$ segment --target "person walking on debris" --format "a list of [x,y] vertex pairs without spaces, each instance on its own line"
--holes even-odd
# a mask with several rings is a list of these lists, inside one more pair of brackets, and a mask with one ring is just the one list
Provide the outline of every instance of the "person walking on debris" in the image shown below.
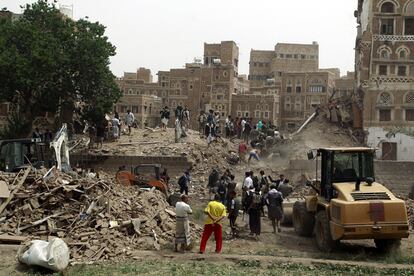
[[252,128],[251,125],[251,121],[245,121],[244,129],[243,133],[244,135],[244,139],[247,144],[249,144],[249,139]]
[[230,196],[232,192],[236,192],[236,190],[237,184],[235,180],[235,176],[231,174],[230,177],[230,181],[228,182],[227,189],[227,194],[226,199],[228,203],[231,199]]
[[[251,177],[251,172],[245,172],[245,178],[242,187],[242,197],[243,215],[243,221],[246,214],[248,215],[248,206],[246,202],[250,190],[253,189],[253,181]],[[248,221],[248,218],[247,219]]]
[[249,215],[249,219],[250,235],[253,235],[257,240],[261,233],[261,213],[263,205],[263,198],[260,193],[260,189],[256,188],[256,189],[248,191],[246,199],[246,207]]
[[168,106],[166,106],[160,111],[161,117],[161,129],[165,131],[167,130],[168,123],[170,118],[170,112]]
[[120,133],[120,122],[118,118],[114,117],[112,120],[112,134],[115,141],[118,141]]
[[128,135],[131,135],[131,127],[133,126],[135,119],[135,117],[133,113],[129,110],[127,110],[127,113],[125,118],[125,122],[128,128]]
[[189,215],[192,214],[192,210],[189,204],[189,199],[187,195],[181,195],[181,201],[177,202],[175,208],[176,216],[176,220],[175,251],[178,252],[178,245],[181,245],[181,252],[184,252],[185,250],[191,243],[190,236]]
[[228,216],[230,224],[232,238],[234,238],[237,236],[236,221],[239,213],[240,207],[240,203],[238,199],[236,198],[236,194],[235,190],[231,190],[229,194],[228,200],[227,203]]
[[238,149],[239,155],[240,163],[242,162],[246,162],[247,145],[243,142],[242,141],[239,145]]
[[217,169],[213,168],[213,169],[209,176],[208,180],[208,184],[209,192],[213,194],[215,194],[217,193],[218,183],[220,177],[219,173]]
[[189,185],[191,181],[190,175],[189,171],[185,171],[183,175],[179,178],[178,183],[180,188],[180,192],[181,194],[185,193],[185,195],[188,195],[188,191]]
[[206,116],[204,111],[200,111],[200,114],[198,118],[199,128],[200,135],[201,133],[202,135],[205,130],[206,125],[207,121],[207,116]]
[[102,121],[97,125],[96,132],[96,141],[97,147],[100,146],[100,148],[103,148],[103,143],[105,135],[105,128]]
[[281,192],[284,198],[287,198],[292,192],[293,191],[293,187],[289,184],[289,180],[285,178],[286,177],[282,174],[280,174],[280,177],[276,182],[277,187],[276,185],[277,190]]
[[280,223],[283,217],[283,197],[282,193],[276,190],[276,186],[272,185],[270,190],[266,197],[266,201],[265,202],[268,208],[268,217],[269,219],[272,223],[273,229],[273,233],[276,233],[276,228],[279,233],[281,232]]
[[230,114],[225,120],[225,137],[228,138],[230,137],[230,129],[231,119],[232,121]]
[[222,249],[222,226],[221,222],[223,218],[225,218],[227,214],[226,212],[226,208],[223,204],[219,202],[219,196],[215,194],[214,201],[209,202],[205,210],[205,214],[208,216],[205,223],[200,245],[200,249],[199,253],[204,254],[206,248],[207,242],[213,232],[214,232],[214,235],[216,243],[216,248],[215,252],[219,254]]
[[186,105],[182,112],[182,126],[186,128],[187,129],[189,128],[190,120],[190,112],[187,106]]
[[220,198],[220,202],[224,204],[225,204],[226,200],[227,188],[227,181],[225,177],[226,176],[222,176],[219,182],[219,185],[217,190],[217,194],[218,194]]

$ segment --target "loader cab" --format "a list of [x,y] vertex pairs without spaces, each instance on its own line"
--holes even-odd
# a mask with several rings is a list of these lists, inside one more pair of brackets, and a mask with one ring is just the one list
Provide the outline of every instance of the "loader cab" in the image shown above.
[[47,146],[38,139],[32,139],[28,138],[26,139],[16,139],[4,140],[0,141],[0,170],[8,172],[14,172],[19,170],[24,167],[28,166],[32,166],[36,168],[40,168],[41,166],[50,165],[44,163],[51,159],[50,152]]
[[[375,181],[374,174],[373,161],[375,150],[368,148],[325,148],[317,150],[316,159],[321,158],[321,174],[320,185],[318,193],[328,201],[338,196],[333,186],[336,183],[350,183],[350,185],[355,185],[355,190],[358,191],[360,183],[364,181],[371,185]],[[308,157],[312,157],[310,153]]]

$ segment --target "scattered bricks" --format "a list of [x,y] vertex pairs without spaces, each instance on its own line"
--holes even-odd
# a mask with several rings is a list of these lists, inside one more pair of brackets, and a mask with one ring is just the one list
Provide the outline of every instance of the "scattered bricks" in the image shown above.
[[26,204],[22,207],[21,211],[22,209],[23,214],[27,216],[31,215],[32,211],[32,209],[30,205],[31,204]]
[[29,200],[30,204],[33,209],[36,209],[40,207],[40,205],[37,199],[38,198],[33,198]]

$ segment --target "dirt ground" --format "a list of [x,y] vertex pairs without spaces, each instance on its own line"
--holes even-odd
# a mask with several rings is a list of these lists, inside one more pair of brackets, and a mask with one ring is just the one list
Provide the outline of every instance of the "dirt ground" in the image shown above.
[[[158,252],[136,251],[131,257],[131,262],[138,261],[142,264],[150,261],[163,262],[163,269],[174,269],[173,276],[179,272],[187,274],[188,265],[192,262],[198,264],[202,261],[216,265],[237,264],[241,271],[249,271],[245,265],[250,269],[255,267],[257,263],[277,263],[298,264],[306,266],[304,270],[295,267],[290,270],[274,270],[279,273],[300,275],[312,271],[315,262],[327,265],[353,265],[377,269],[381,268],[390,269],[408,269],[407,275],[414,275],[414,235],[402,241],[400,254],[384,255],[379,253],[371,240],[353,241],[343,241],[338,251],[329,254],[321,253],[317,248],[313,238],[306,238],[296,235],[292,227],[283,226],[281,233],[273,234],[270,221],[266,217],[262,217],[262,233],[258,241],[248,236],[249,230],[245,227],[247,223],[240,214],[237,222],[240,231],[238,239],[231,239],[228,219],[223,221],[224,229],[224,239],[222,256],[214,254],[214,238],[209,239],[206,255],[198,255],[199,240],[195,241],[195,245],[191,252],[184,254],[174,253],[172,244]],[[290,159],[305,159],[307,149],[329,146],[355,146],[354,142],[346,135],[346,131],[333,126],[327,128],[325,124],[319,121],[315,121],[302,133],[285,145],[279,158],[231,166],[224,161],[219,164],[210,164],[212,168],[217,166],[221,168],[228,166],[236,176],[236,180],[240,188],[245,171],[252,170],[258,174],[262,169],[274,177],[287,168]],[[144,136],[145,131],[137,131],[132,135],[142,137],[132,139],[128,137],[123,137],[122,143],[150,140],[156,141],[160,140],[165,136],[160,145],[145,145],[133,153],[145,154],[150,151],[154,151],[166,154],[180,155],[184,152],[188,153],[194,147],[201,152],[208,151],[207,144],[194,133],[190,135],[189,141],[177,145],[172,142],[173,133],[170,129],[167,134],[163,133],[150,133]],[[205,217],[203,211],[209,200],[210,196],[205,188],[210,168],[203,165],[201,174],[190,189],[190,203],[193,209],[192,220],[202,227]],[[2,246],[0,248],[0,275],[17,275],[37,273],[40,271],[27,270],[27,267],[18,264],[15,257],[17,250],[16,246]],[[89,268],[76,263],[74,268],[70,268],[67,275],[85,275],[112,275],[125,274],[111,268],[101,271],[89,272]],[[119,269],[129,274],[134,275],[140,264],[120,264]],[[110,152],[114,151],[119,154],[129,154],[129,150],[117,145],[107,145],[103,147]],[[222,146],[222,150],[237,149],[237,143],[226,142],[226,146]],[[170,263],[184,263],[179,267],[171,267]],[[216,267],[209,272],[220,272],[221,267]],[[233,271],[226,271],[223,275],[234,275]],[[288,176],[296,186],[295,176]],[[203,274],[208,268],[202,267],[199,274]],[[147,269],[154,267],[153,263],[147,263]],[[354,272],[346,270],[348,275]],[[151,273],[142,273],[152,275],[158,275]],[[136,148],[132,145],[127,147]]]

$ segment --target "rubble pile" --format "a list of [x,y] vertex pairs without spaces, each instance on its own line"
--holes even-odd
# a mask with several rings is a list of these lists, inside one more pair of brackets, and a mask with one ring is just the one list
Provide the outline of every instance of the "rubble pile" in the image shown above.
[[405,201],[407,210],[407,212],[411,227],[414,228],[414,200],[410,199],[406,199]]
[[[122,186],[115,184],[110,180],[80,178],[57,172],[47,180],[43,179],[44,172],[40,173],[31,172],[5,209],[0,216],[0,234],[4,235],[46,239],[51,236],[56,236],[61,238],[67,243],[71,250],[72,261],[84,262],[106,260],[120,260],[128,258],[134,250],[157,250],[173,243],[175,232],[175,216],[174,209],[168,205],[165,195],[156,189],[147,190],[141,189],[137,186]],[[8,183],[12,193],[20,179],[14,174],[0,174],[0,179]],[[197,238],[202,230],[198,225],[191,224],[192,235]]]

